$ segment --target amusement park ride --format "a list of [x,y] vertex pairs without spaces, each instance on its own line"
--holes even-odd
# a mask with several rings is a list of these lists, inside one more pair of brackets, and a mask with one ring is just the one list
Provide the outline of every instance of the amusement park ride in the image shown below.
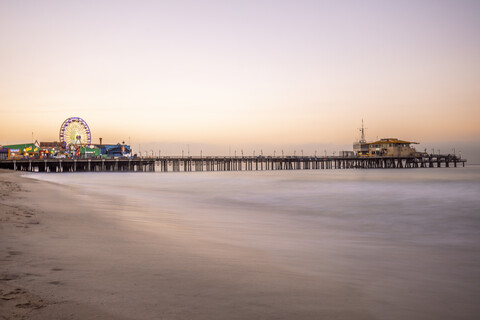
[[91,133],[90,129],[88,125],[82,118],[76,117],[71,117],[66,119],[61,126],[59,134],[59,139],[62,146],[67,150],[74,150],[81,146],[90,146],[91,142]]
[[94,158],[98,157],[109,158],[126,158],[131,157],[131,148],[123,142],[116,144],[102,144],[102,138],[100,138],[100,144],[92,144],[92,136],[91,131],[86,121],[79,117],[70,117],[62,123],[59,133],[60,148],[69,155],[75,158]]

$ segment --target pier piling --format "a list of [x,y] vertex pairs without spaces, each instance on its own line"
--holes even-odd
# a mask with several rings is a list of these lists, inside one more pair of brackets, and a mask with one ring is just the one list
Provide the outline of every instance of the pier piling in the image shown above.
[[253,171],[276,170],[316,170],[339,169],[381,169],[396,168],[400,169],[409,168],[447,168],[456,167],[460,162],[464,168],[466,160],[454,155],[435,155],[431,154],[414,157],[302,157],[266,157],[262,156],[256,157],[167,157],[120,159],[22,159],[0,160],[0,168],[25,171],[62,172],[104,172],[108,171],[115,172],[153,172],[157,170],[161,172],[189,172],[218,171]]

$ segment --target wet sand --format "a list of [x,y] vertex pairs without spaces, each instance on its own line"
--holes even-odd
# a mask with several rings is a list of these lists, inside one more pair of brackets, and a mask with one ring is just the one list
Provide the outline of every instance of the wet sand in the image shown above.
[[[304,257],[305,253],[288,250],[279,255],[238,240],[238,231],[224,226],[217,232],[218,225],[211,224],[211,233],[202,237],[198,227],[180,219],[173,219],[167,214],[159,220],[133,220],[121,210],[133,210],[117,199],[96,199],[79,188],[23,178],[16,172],[0,171],[0,318],[13,319],[476,319],[480,311],[477,303],[478,293],[478,255],[478,244],[460,251],[456,247],[421,246],[403,241],[378,241],[374,239],[344,239],[345,233],[338,234],[346,242],[340,242],[331,234],[315,246],[315,256]],[[260,239],[269,242],[268,229],[265,233]],[[229,231],[237,241],[226,241]],[[329,226],[320,232],[326,232],[333,227]]]
[[79,201],[77,191],[52,184],[23,178],[17,173],[2,171],[0,175],[1,185],[0,250],[0,316],[9,319],[290,319],[334,318],[339,319],[373,319],[363,307],[355,288],[339,287],[328,279],[314,278],[279,268],[260,252],[186,237],[184,231],[181,238],[174,235],[179,226],[153,230],[147,226],[128,227],[109,218],[103,218],[93,205]]

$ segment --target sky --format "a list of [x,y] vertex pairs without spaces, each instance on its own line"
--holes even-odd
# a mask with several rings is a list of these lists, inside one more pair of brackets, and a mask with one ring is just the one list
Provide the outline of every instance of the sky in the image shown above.
[[40,141],[57,141],[62,121],[71,116],[82,117],[90,125],[94,143],[102,136],[104,143],[130,142],[136,151],[170,154],[189,153],[233,154],[242,150],[246,153],[307,153],[352,150],[352,142],[359,139],[362,118],[367,128],[367,140],[390,137],[420,142],[418,148],[439,149],[443,153],[452,153],[453,147],[480,164],[480,4],[478,0],[353,1],[261,1],[87,1],[18,1],[0,0],[0,144],[29,142],[33,139]]

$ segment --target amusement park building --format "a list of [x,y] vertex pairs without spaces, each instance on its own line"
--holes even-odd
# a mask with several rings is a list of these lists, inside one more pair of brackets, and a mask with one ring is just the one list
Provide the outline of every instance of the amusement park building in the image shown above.
[[39,144],[41,148],[60,149],[62,147],[60,143],[56,141],[52,141],[54,142],[40,142]]
[[0,160],[4,160],[8,159],[8,151],[10,150],[6,149],[8,148],[0,147]]
[[0,159],[49,158],[49,157],[60,158],[96,158],[98,157],[109,158],[131,157],[131,146],[119,143],[115,144],[102,144],[102,138],[100,138],[100,144],[96,145],[91,143],[91,132],[87,123],[82,119],[78,117],[69,117],[62,123],[59,134],[59,141],[27,143],[23,144],[9,145],[0,147]]
[[2,147],[7,150],[8,155],[8,159],[27,157],[39,157],[41,152],[43,151],[39,146],[34,143],[26,143],[24,144],[7,145]]
[[0,147],[0,159],[40,158],[60,157],[87,158],[93,158],[102,157],[106,158],[125,157],[129,157],[131,153],[131,149],[129,145],[115,144],[107,144],[87,146],[79,146],[74,149],[76,150],[65,150],[59,142],[43,142],[39,143],[30,143],[11,145]]
[[126,157],[130,156],[131,152],[131,147],[128,145],[117,143],[119,144],[112,145],[114,144],[103,144],[95,145],[95,147],[100,149],[102,155],[109,158],[120,157]]

